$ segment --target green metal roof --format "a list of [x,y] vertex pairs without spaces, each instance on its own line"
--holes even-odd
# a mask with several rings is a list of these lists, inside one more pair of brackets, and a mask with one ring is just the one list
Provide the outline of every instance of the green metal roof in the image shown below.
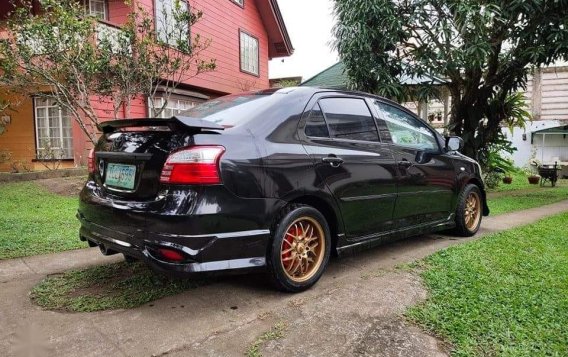
[[[345,67],[342,61],[339,62],[301,83],[300,86],[305,86],[322,87],[338,89],[347,89],[348,78],[345,72]],[[399,78],[402,84],[407,85],[428,84],[437,85],[446,83],[447,82],[434,76],[425,76],[411,77],[404,75]]]
[[346,89],[348,81],[348,78],[345,72],[345,66],[341,61],[337,63],[319,73],[303,82],[299,85],[303,86],[326,87],[338,89]]
[[568,133],[568,122],[565,122],[561,121],[557,126],[545,128],[546,129],[535,130],[531,133],[535,134],[537,133],[540,134],[562,134],[567,135]]

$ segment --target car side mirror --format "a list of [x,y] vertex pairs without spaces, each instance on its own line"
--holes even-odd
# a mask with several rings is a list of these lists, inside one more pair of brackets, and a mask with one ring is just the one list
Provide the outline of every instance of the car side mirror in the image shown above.
[[461,151],[464,145],[464,142],[462,138],[457,136],[449,136],[451,137],[446,137],[446,151],[453,151],[453,152],[457,151]]

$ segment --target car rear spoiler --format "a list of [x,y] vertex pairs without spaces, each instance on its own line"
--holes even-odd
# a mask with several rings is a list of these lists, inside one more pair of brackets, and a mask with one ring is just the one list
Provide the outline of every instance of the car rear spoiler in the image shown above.
[[181,130],[198,132],[204,130],[224,130],[223,126],[216,124],[212,122],[195,118],[180,116],[174,116],[168,119],[148,118],[115,120],[103,122],[99,126],[103,133],[111,133],[121,128],[138,127],[166,126],[173,130]]

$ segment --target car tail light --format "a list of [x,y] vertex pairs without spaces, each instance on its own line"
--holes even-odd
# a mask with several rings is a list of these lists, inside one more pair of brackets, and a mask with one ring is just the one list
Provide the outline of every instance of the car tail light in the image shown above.
[[174,184],[211,185],[221,183],[219,172],[219,161],[222,155],[225,151],[225,148],[221,146],[195,146],[179,150],[170,154],[162,170],[160,178],[160,183]]
[[96,168],[95,161],[95,153],[94,148],[90,150],[88,156],[88,173],[93,174],[91,173],[95,173],[95,166]]
[[165,248],[160,248],[159,247],[158,252],[162,259],[173,262],[180,262],[184,260],[185,260],[185,258],[184,254],[176,250]]

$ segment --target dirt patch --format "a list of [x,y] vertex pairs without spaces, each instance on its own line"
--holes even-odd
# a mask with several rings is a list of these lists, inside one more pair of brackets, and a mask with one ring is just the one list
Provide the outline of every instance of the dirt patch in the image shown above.
[[86,180],[86,176],[76,176],[74,177],[56,178],[37,180],[36,183],[49,191],[58,195],[67,196],[78,196]]
[[353,355],[362,356],[441,356],[445,356],[449,355],[450,347],[440,340],[426,334],[417,327],[410,325],[400,318],[392,318],[382,319],[373,319],[361,336],[355,343],[352,351]]
[[[240,325],[223,333],[208,336],[198,343],[193,343],[167,356],[185,356],[191,353],[195,355],[218,355],[235,356],[243,354],[250,356],[302,356],[309,355],[314,357],[349,356],[377,356],[440,357],[449,355],[449,348],[443,342],[407,322],[402,314],[408,307],[423,301],[426,297],[426,291],[421,283],[421,279],[413,273],[390,270],[376,276],[371,274],[363,279],[359,270],[354,269],[348,274],[344,273],[341,279],[328,279],[321,282],[318,289],[314,289],[301,294],[285,297],[286,301],[280,301],[283,297],[279,297],[269,317],[262,320],[258,318],[247,322],[243,318]],[[273,332],[278,323],[287,326],[276,338],[266,338],[268,330]],[[248,340],[248,346],[242,345]]]

